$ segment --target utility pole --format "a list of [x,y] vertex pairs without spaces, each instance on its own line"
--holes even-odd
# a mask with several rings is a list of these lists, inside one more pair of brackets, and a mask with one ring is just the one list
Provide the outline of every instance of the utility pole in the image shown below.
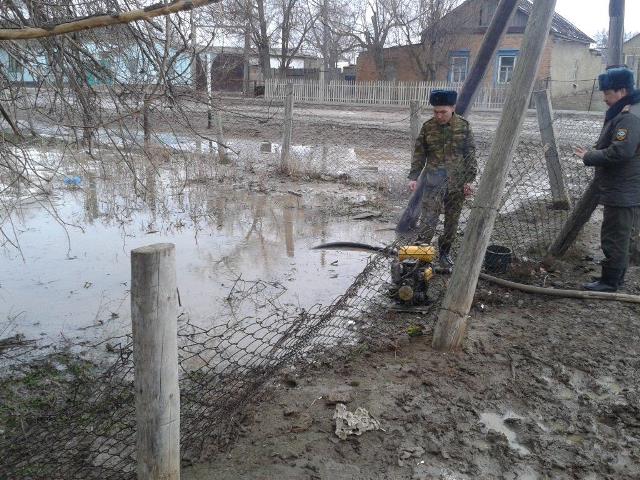
[[[598,204],[598,188],[593,179],[580,199],[579,199],[557,238],[552,243],[547,252],[547,261],[552,262],[554,258],[562,256],[573,243],[584,226],[591,217]],[[607,65],[620,65],[624,62],[622,50],[624,34],[624,22],[625,0],[610,0],[609,7],[610,20],[608,42]]]
[[555,8],[556,0],[537,0],[534,4],[527,23],[522,45],[520,59],[516,66],[510,90],[503,111],[488,161],[482,176],[463,239],[458,259],[438,315],[437,323],[434,331],[433,348],[440,351],[451,351],[460,348],[466,334],[469,313],[484,257],[499,208],[508,173],[512,162],[512,156],[515,149],[529,102],[545,44],[547,40]]
[[621,65],[624,61],[623,54],[624,32],[625,0],[610,0],[609,9],[609,14],[610,18],[609,27],[608,46],[607,57],[608,65]]

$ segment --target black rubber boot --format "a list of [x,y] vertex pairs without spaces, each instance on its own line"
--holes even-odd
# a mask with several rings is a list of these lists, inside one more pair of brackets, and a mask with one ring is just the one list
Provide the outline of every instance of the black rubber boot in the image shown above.
[[617,291],[620,282],[624,276],[625,271],[621,269],[613,269],[602,267],[602,276],[597,280],[583,285],[582,288],[585,290],[599,292],[613,292]]
[[618,278],[618,282],[617,284],[618,288],[623,287],[625,282],[624,278],[626,274],[627,268],[621,270],[620,274]]

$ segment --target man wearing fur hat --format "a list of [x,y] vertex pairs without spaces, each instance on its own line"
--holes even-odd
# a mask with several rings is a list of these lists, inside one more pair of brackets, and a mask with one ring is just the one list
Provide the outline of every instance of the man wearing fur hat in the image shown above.
[[599,203],[604,206],[603,222],[601,228],[601,245],[605,258],[601,263],[602,269],[601,277],[595,281],[582,285],[585,290],[611,292],[616,291],[623,282],[629,260],[629,247],[632,234],[638,227],[640,216],[640,91],[634,88],[634,80],[632,71],[624,67],[612,67],[599,76],[599,88],[603,92],[604,100],[608,107],[603,128],[594,149],[576,148],[574,153],[582,159],[585,165],[596,167],[595,178],[599,194]]
[[417,180],[422,170],[426,169],[426,183],[422,209],[422,230],[419,238],[422,242],[430,243],[435,233],[440,213],[444,210],[445,217],[443,234],[439,236],[438,243],[441,266],[449,268],[454,265],[449,254],[457,233],[458,224],[465,196],[471,194],[471,185],[477,173],[474,138],[468,121],[455,113],[455,105],[457,98],[457,92],[449,90],[433,90],[428,101],[433,106],[433,117],[424,123],[416,140],[409,176],[409,187],[412,192],[416,189]]

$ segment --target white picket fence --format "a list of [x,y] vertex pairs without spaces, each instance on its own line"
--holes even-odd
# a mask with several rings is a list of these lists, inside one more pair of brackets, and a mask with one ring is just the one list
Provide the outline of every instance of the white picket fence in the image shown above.
[[[452,89],[460,91],[462,84],[446,82],[398,82],[390,81],[359,82],[333,81],[327,82],[322,85],[318,80],[294,80],[268,79],[265,83],[265,99],[284,99],[285,86],[288,82],[294,84],[293,93],[295,101],[310,103],[338,103],[360,105],[407,105],[413,100],[426,104],[432,89]],[[479,90],[473,105],[473,109],[499,109],[503,106],[506,95],[506,87],[484,87]]]

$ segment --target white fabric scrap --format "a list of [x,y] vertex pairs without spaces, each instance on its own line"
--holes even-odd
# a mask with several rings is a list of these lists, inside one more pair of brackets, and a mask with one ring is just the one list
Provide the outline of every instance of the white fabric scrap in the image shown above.
[[367,431],[376,430],[380,430],[380,423],[370,416],[369,412],[363,408],[357,408],[353,413],[348,411],[343,403],[338,403],[333,417],[336,422],[336,428],[335,432],[338,437],[343,440],[347,439],[348,435],[360,435]]

